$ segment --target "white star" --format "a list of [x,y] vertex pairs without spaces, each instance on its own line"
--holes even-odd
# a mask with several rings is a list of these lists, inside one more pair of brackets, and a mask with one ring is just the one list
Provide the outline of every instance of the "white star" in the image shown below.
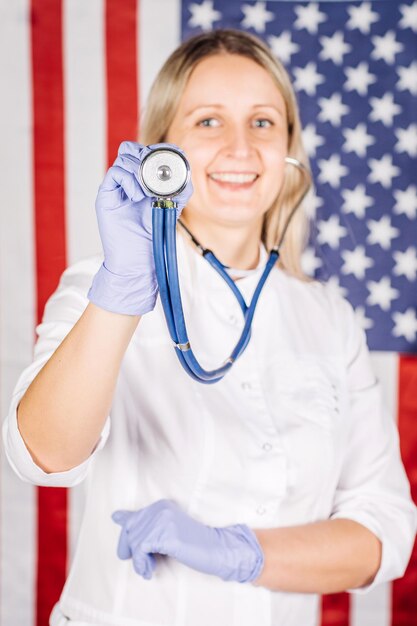
[[414,309],[408,308],[404,313],[394,312],[392,316],[395,326],[392,332],[394,336],[399,337],[404,336],[408,342],[412,342],[415,340],[417,332],[417,322],[416,313]]
[[317,34],[319,25],[327,19],[327,16],[319,11],[318,4],[310,2],[303,6],[297,6],[294,8],[297,18],[294,23],[294,27],[300,30],[304,28],[311,34]]
[[318,165],[320,169],[320,173],[318,177],[319,182],[324,183],[329,183],[333,187],[340,187],[340,178],[348,174],[348,168],[341,164],[340,154],[333,154],[330,158],[326,159],[322,159],[318,161]]
[[415,185],[411,185],[405,190],[394,190],[393,195],[396,201],[396,203],[393,208],[394,212],[397,214],[404,214],[411,220],[417,218],[417,189]]
[[347,79],[345,83],[345,89],[349,91],[356,90],[359,95],[366,95],[368,90],[369,85],[377,81],[374,75],[369,73],[369,68],[367,63],[362,62],[356,68],[350,67],[345,68],[345,74],[347,75]]
[[414,2],[411,6],[405,5],[400,6],[400,10],[403,16],[398,24],[400,28],[411,28],[415,32],[417,32],[417,2]]
[[290,63],[291,59],[291,56],[299,51],[300,46],[292,41],[290,31],[285,31],[279,36],[275,36],[273,35],[268,37],[268,41],[272,51],[275,56],[284,63]]
[[342,149],[347,152],[355,152],[358,156],[362,157],[366,156],[367,148],[371,145],[375,143],[374,137],[368,134],[365,124],[360,123],[355,129],[346,128],[346,129],[342,131],[345,137],[345,142]]
[[395,55],[399,52],[403,50],[404,45],[396,41],[394,31],[387,31],[384,36],[376,36],[372,37],[372,41],[374,48],[371,53],[371,57],[377,60],[383,59],[388,64],[393,64],[395,61]]
[[327,286],[332,290],[339,294],[342,298],[347,296],[347,289],[341,286],[340,283],[339,279],[337,276],[333,275],[327,281]]
[[317,225],[318,231],[317,240],[319,244],[327,244],[333,249],[339,248],[340,243],[340,239],[346,235],[347,229],[340,224],[340,220],[338,215],[332,215],[326,220],[320,220]]
[[370,2],[363,2],[357,7],[353,7],[347,8],[350,18],[346,26],[351,30],[357,28],[363,34],[369,34],[372,23],[376,22],[380,18],[376,12],[372,12]]
[[315,272],[322,264],[321,260],[316,256],[314,251],[310,246],[304,250],[302,254],[301,261],[302,268],[305,273],[310,276],[314,276]]
[[317,208],[323,205],[323,199],[317,196],[315,190],[311,188],[306,197],[303,203],[304,211],[308,218],[313,220],[316,216]]
[[393,94],[391,93],[385,93],[382,98],[373,97],[369,99],[370,104],[372,108],[372,111],[369,116],[370,120],[374,122],[381,121],[386,126],[392,126],[393,122],[393,117],[400,114],[402,110],[401,106],[394,103]]
[[213,29],[213,22],[221,19],[222,15],[219,11],[213,9],[213,0],[203,0],[202,4],[193,3],[188,7],[192,15],[188,23],[190,27],[199,27],[205,31],[209,31]]
[[358,279],[364,279],[366,270],[373,266],[374,262],[370,257],[366,256],[364,246],[358,246],[353,250],[342,250],[341,255],[344,260],[344,264],[341,269],[344,274],[353,274]]
[[258,33],[264,33],[266,28],[266,23],[272,21],[274,18],[274,13],[266,10],[266,2],[256,2],[255,6],[246,4],[242,6],[242,11],[245,16],[241,23],[243,28],[253,28]]
[[320,146],[324,144],[324,138],[316,133],[316,127],[312,124],[308,124],[302,131],[302,137],[304,145],[308,155],[313,158],[316,154],[316,149]]
[[417,251],[415,247],[409,247],[405,252],[397,251],[393,252],[393,257],[396,263],[395,267],[393,269],[393,273],[398,276],[405,276],[410,281],[415,281],[417,274]]
[[371,183],[375,183],[379,182],[384,188],[389,188],[392,184],[392,179],[400,174],[400,168],[392,164],[392,155],[387,155],[382,156],[382,159],[369,159],[369,164],[371,171],[368,177]]
[[417,95],[417,62],[415,61],[407,67],[398,67],[397,72],[399,76],[399,80],[397,83],[397,89],[402,91],[407,90],[413,95]]
[[366,317],[364,307],[359,306],[355,310],[355,315],[358,322],[362,329],[365,331],[373,327],[374,323],[370,318]]
[[353,190],[345,189],[341,191],[342,196],[345,202],[342,206],[342,210],[346,213],[354,213],[358,219],[364,218],[366,209],[374,204],[374,200],[371,196],[367,196],[365,190],[365,186],[359,183]]
[[322,51],[319,53],[319,57],[323,60],[332,60],[334,64],[341,65],[343,62],[343,56],[351,50],[351,46],[344,41],[343,34],[342,32],[338,31],[331,37],[324,36],[320,38],[320,43],[322,47]]
[[323,122],[329,121],[334,126],[341,126],[341,117],[347,114],[350,110],[348,106],[342,103],[342,98],[340,93],[335,93],[329,98],[320,98],[318,101],[321,111],[318,116],[319,120]]
[[388,250],[391,245],[391,240],[399,236],[399,230],[391,225],[391,221],[388,216],[384,216],[379,220],[368,220],[367,225],[370,232],[366,239],[369,244],[379,244],[383,249]]
[[395,150],[400,153],[405,152],[411,157],[417,157],[417,124],[410,124],[406,129],[399,128],[394,131],[398,139],[398,141],[395,146]]
[[314,62],[310,62],[303,68],[298,67],[294,68],[294,74],[296,79],[294,85],[296,90],[300,91],[303,90],[309,95],[315,95],[316,91],[318,85],[324,82],[324,77],[320,74],[317,73],[317,66]]
[[389,277],[383,277],[379,282],[373,281],[368,281],[366,285],[369,292],[366,302],[370,305],[378,305],[382,310],[387,311],[391,305],[391,301],[399,296],[399,291],[391,286],[391,282]]

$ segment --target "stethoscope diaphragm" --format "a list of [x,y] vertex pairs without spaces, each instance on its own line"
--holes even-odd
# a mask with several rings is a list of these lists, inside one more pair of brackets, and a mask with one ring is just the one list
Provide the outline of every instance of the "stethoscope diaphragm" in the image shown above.
[[139,174],[140,183],[148,193],[158,198],[173,198],[184,190],[190,177],[190,168],[188,163],[184,156],[179,152],[172,149],[166,149],[162,148],[150,152],[143,160],[140,167]]

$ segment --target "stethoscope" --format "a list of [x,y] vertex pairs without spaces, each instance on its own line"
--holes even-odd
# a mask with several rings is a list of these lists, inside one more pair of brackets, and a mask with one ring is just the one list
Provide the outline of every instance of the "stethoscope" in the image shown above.
[[[277,245],[271,250],[265,267],[253,294],[250,304],[247,305],[240,291],[228,273],[227,267],[219,261],[212,251],[203,247],[196,239],[181,220],[177,220],[177,204],[174,199],[186,186],[190,178],[190,167],[185,155],[175,149],[163,147],[152,150],[143,160],[140,167],[139,178],[144,190],[154,197],[152,204],[153,249],[156,273],[160,296],[168,329],[181,365],[192,378],[200,382],[208,384],[214,383],[222,379],[246,348],[251,338],[251,326],[259,296],[266,281],[279,256],[280,248],[291,219],[307,194],[310,184],[310,175],[307,168],[296,158],[286,157],[285,161],[299,169],[308,184],[305,190],[288,217]],[[176,227],[177,221],[188,235],[196,248],[228,285],[239,303],[244,319],[243,329],[234,349],[224,363],[216,369],[208,371],[202,368],[194,354],[187,333],[180,291],[177,260],[176,241]]]

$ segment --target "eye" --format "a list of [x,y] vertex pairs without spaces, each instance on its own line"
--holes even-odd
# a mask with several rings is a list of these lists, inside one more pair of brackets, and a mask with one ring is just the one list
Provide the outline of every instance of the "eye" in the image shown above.
[[268,128],[273,126],[273,122],[271,120],[264,118],[260,118],[255,120],[254,121],[254,125],[259,128]]
[[198,123],[197,125],[200,126],[214,128],[214,127],[218,127],[219,123],[217,119],[213,118],[205,118],[199,122]]

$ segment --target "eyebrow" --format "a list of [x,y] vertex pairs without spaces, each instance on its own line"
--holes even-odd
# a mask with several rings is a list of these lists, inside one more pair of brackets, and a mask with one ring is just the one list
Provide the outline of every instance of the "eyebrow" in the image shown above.
[[[220,109],[224,108],[224,105],[217,103],[211,103],[213,104],[200,105],[196,106],[185,114],[186,119],[195,112],[200,109],[215,108],[220,108]],[[281,115],[285,114],[281,109],[274,105],[270,104],[257,104],[252,107],[253,109],[260,108],[272,108]]]

